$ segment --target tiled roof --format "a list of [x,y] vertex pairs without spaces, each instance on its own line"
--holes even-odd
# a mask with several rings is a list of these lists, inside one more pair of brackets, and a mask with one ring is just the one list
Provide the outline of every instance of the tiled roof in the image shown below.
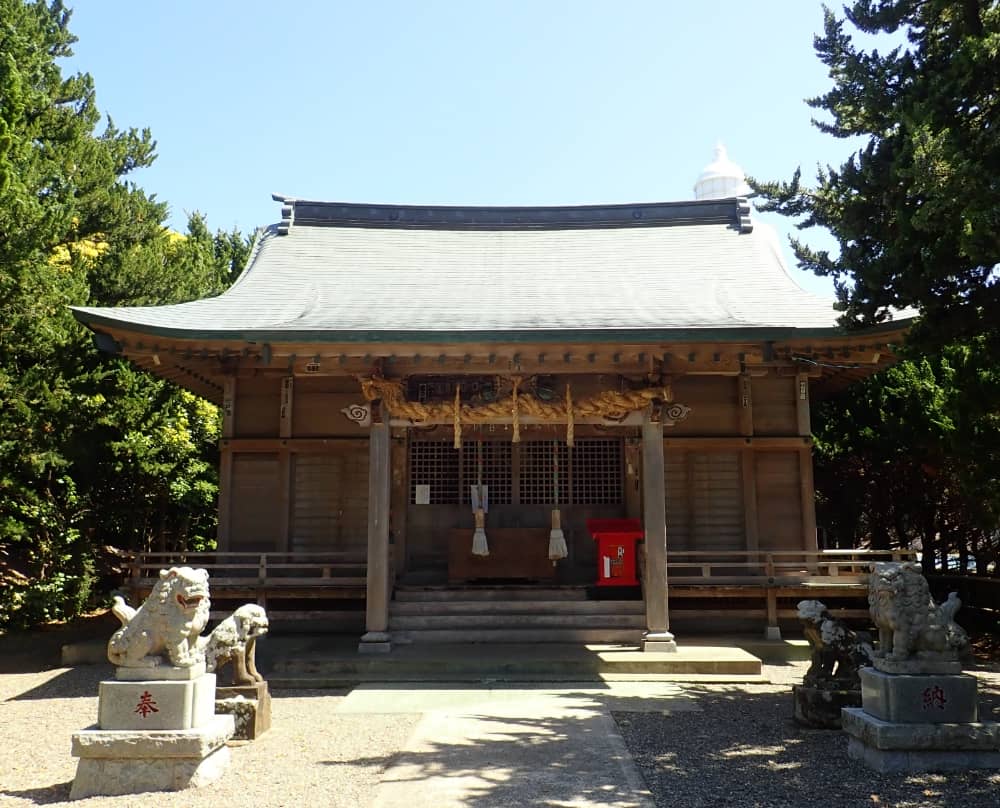
[[707,202],[561,208],[448,208],[346,205],[286,200],[283,223],[262,231],[242,278],[219,297],[170,306],[76,309],[77,318],[94,328],[104,324],[168,336],[327,340],[457,339],[521,337],[542,339],[629,332],[656,334],[835,328],[837,315],[830,301],[803,291],[786,272],[773,231],[750,225],[746,202],[733,199]]

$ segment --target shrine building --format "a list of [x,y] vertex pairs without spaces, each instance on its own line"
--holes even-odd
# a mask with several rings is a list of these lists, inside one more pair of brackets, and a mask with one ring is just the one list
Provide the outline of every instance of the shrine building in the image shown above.
[[[774,231],[752,218],[742,173],[720,152],[698,181],[693,201],[552,207],[462,207],[336,203],[281,197],[281,221],[259,232],[242,276],[219,297],[166,306],[74,309],[100,346],[221,406],[223,415],[218,536],[219,580],[249,557],[252,578],[275,584],[258,598],[309,597],[306,588],[361,599],[357,615],[361,650],[386,651],[393,643],[441,639],[430,624],[407,623],[404,594],[466,604],[481,591],[566,593],[605,606],[571,637],[594,641],[634,641],[657,651],[672,649],[671,611],[686,597],[710,621],[728,605],[761,616],[776,637],[780,598],[827,594],[858,569],[825,553],[817,541],[810,433],[810,402],[890,364],[907,322],[849,333],[839,328],[832,302],[802,290],[787,272]],[[550,614],[524,607],[518,637],[560,640]],[[512,638],[484,624],[478,636]]]

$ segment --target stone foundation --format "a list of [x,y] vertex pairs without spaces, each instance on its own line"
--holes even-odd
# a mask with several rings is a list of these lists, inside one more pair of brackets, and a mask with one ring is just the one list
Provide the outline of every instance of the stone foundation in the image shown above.
[[156,791],[171,791],[202,786],[219,778],[229,764],[231,754],[225,744],[234,731],[233,716],[214,716],[202,727],[182,730],[138,731],[110,731],[99,729],[84,730],[72,736],[72,754],[79,760],[70,795],[71,800],[100,795],[111,796]]
[[883,773],[896,772],[952,771],[979,768],[1000,768],[1000,722],[978,722],[977,680],[968,674],[894,674],[863,667],[860,672],[862,685],[862,707],[844,707],[841,717],[843,728],[849,737],[848,755]]

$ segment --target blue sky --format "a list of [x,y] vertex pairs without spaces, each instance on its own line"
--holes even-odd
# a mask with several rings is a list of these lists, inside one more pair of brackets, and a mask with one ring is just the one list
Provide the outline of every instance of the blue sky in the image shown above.
[[[251,230],[280,218],[271,192],[338,201],[461,204],[562,204],[686,199],[719,139],[746,172],[765,179],[788,179],[798,165],[810,179],[817,164],[841,164],[852,145],[817,132],[804,99],[827,91],[831,83],[811,44],[822,25],[822,5],[814,0],[579,2],[327,2],[300,0],[294,3],[175,0],[169,3],[102,0],[77,4],[70,27],[79,38],[70,67],[94,75],[99,107],[120,126],[149,126],[158,142],[158,161],[133,179],[170,205],[172,226],[182,228],[188,211],[202,211],[213,228]],[[795,272],[804,286],[829,295],[830,281]],[[767,219],[785,233],[789,225],[779,217]],[[830,243],[818,234],[806,240],[823,247]]]

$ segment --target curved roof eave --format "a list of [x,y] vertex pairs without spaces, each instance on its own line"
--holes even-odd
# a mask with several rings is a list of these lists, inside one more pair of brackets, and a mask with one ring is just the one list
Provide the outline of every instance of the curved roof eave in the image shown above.
[[414,343],[465,343],[484,342],[507,343],[581,343],[585,342],[626,343],[737,341],[774,341],[796,339],[844,338],[902,332],[910,327],[916,318],[892,321],[863,329],[851,330],[840,327],[739,326],[697,328],[693,327],[645,329],[533,329],[511,330],[250,330],[195,330],[136,324],[124,319],[107,316],[82,307],[71,307],[76,320],[96,331],[102,327],[160,338],[193,341],[223,341],[245,343],[345,343],[368,344],[409,342]]

